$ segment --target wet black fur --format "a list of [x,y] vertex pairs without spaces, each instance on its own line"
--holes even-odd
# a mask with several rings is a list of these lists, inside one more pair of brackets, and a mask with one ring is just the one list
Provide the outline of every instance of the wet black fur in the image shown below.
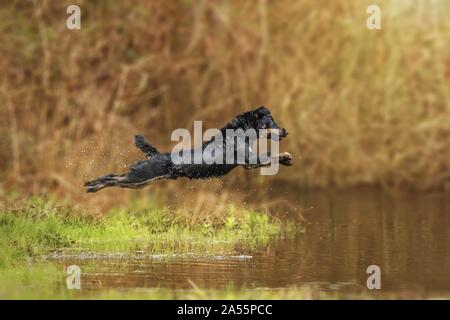
[[[205,159],[199,164],[184,163],[176,164],[172,162],[171,153],[161,153],[146,140],[144,136],[140,135],[135,135],[135,144],[140,150],[146,154],[147,159],[135,162],[131,166],[129,172],[120,175],[110,174],[91,181],[86,181],[85,186],[87,192],[96,192],[106,187],[141,188],[153,181],[164,178],[169,179],[175,179],[180,177],[184,177],[192,179],[204,179],[223,176],[236,167],[240,165],[247,169],[251,169],[259,167],[266,166],[270,163],[270,158],[259,159],[257,164],[248,164],[248,158],[252,153],[250,146],[252,145],[253,141],[246,141],[245,146],[245,164],[225,164],[211,164]],[[263,106],[259,108],[239,115],[220,130],[224,138],[226,135],[226,129],[243,129],[244,131],[248,129],[255,129],[258,134],[258,129],[279,129],[279,134],[280,138],[287,136],[287,130],[278,126],[278,125],[273,119],[269,110]],[[209,141],[205,142],[201,147],[203,151],[208,146],[215,144],[225,150],[231,144],[225,139],[222,141],[214,137]],[[292,157],[289,153],[285,153],[277,156],[281,165],[291,165]],[[233,144],[235,153],[243,150],[236,150],[239,144]],[[190,152],[193,156],[196,150],[192,149],[183,152]]]

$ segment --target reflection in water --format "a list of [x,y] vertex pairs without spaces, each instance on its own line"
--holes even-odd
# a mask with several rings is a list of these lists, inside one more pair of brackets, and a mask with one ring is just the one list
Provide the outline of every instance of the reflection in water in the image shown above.
[[191,255],[153,256],[143,253],[121,257],[109,256],[94,259],[68,256],[58,260],[67,265],[75,263],[81,266],[83,288],[88,289],[115,287],[127,288],[134,287],[192,288],[192,283],[201,288],[212,288],[216,289],[228,287],[273,288],[296,286],[313,286],[319,290],[365,290],[367,266],[375,264],[381,267],[383,292],[398,292],[407,290],[419,293],[450,293],[450,211],[447,194],[424,195],[413,194],[390,196],[376,190],[358,191],[332,192],[323,191],[317,192],[287,192],[282,197],[290,201],[284,210],[300,205],[307,209],[303,216],[307,219],[305,230],[293,239],[273,241],[269,246],[253,251],[243,249],[232,256],[195,256]]

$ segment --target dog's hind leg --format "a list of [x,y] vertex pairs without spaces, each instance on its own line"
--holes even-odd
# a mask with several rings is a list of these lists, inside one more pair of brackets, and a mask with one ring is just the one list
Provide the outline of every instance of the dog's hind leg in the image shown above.
[[91,193],[96,192],[102,189],[107,187],[120,186],[128,180],[127,174],[120,175],[112,174],[108,174],[97,179],[85,182],[84,185],[86,188],[86,192]]
[[90,193],[94,193],[98,191],[107,187],[117,187],[137,189],[142,188],[151,182],[161,179],[166,178],[166,176],[160,176],[148,179],[137,178],[134,174],[126,173],[121,175],[111,174],[98,178],[94,180],[85,182],[84,185],[86,188],[86,192]]
[[113,187],[132,188],[134,189],[141,188],[154,181],[165,178],[171,178],[170,161],[170,156],[160,154],[155,156],[150,160],[137,161],[130,166],[129,172],[120,175],[114,174],[109,174],[94,180],[85,182],[86,192],[96,192],[107,187]]
[[135,135],[135,146],[141,150],[142,152],[146,154],[147,158],[151,159],[154,155],[159,154],[159,151],[153,146],[149,143],[143,135]]

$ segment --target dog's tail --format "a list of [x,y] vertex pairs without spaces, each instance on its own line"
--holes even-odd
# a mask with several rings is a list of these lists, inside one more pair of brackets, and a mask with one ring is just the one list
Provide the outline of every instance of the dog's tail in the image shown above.
[[159,151],[153,146],[149,143],[143,135],[135,135],[135,146],[140,149],[143,153],[145,153],[148,158],[150,158],[157,154],[159,154]]

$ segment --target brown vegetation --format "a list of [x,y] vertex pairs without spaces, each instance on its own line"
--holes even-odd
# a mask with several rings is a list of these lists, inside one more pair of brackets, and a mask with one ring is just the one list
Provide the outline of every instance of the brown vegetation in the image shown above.
[[[141,155],[132,145],[133,133],[144,133],[160,150],[171,149],[170,134],[173,129],[181,127],[191,128],[193,120],[205,120],[208,127],[219,127],[237,113],[263,104],[271,108],[277,121],[290,130],[290,136],[281,146],[296,156],[294,167],[282,169],[278,176],[263,179],[288,181],[306,187],[370,184],[425,189],[448,187],[450,176],[450,3],[444,0],[428,1],[381,1],[383,30],[371,31],[366,28],[368,1],[335,0],[283,1],[86,1],[77,1],[82,10],[82,30],[68,31],[65,26],[67,1],[9,1],[0,3],[0,102],[0,176],[4,190],[16,189],[34,193],[53,191],[84,201],[88,199],[81,187],[83,178],[124,170],[124,166]],[[250,175],[255,184],[262,180],[257,173],[234,172],[224,180],[226,185],[242,185]],[[209,195],[228,197],[221,182],[211,182],[202,196],[207,204]],[[96,196],[96,201],[121,200],[132,193],[116,190]],[[150,188],[174,191],[187,186],[187,182],[174,184],[169,181]],[[204,182],[192,182],[195,188],[203,188]]]

